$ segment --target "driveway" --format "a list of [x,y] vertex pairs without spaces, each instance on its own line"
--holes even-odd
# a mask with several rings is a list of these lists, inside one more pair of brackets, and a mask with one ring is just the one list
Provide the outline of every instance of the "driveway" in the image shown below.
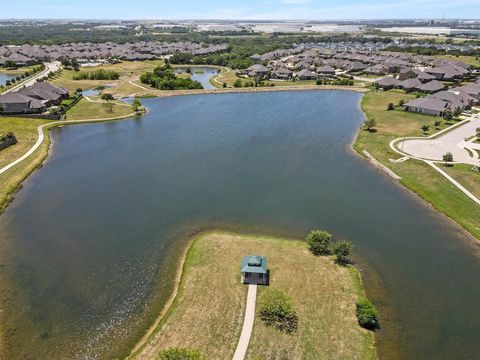
[[[404,153],[413,157],[427,160],[438,161],[442,161],[444,153],[451,152],[453,156],[454,162],[476,165],[480,165],[479,153],[474,150],[480,150],[480,144],[474,142],[475,138],[465,141],[476,134],[476,129],[480,127],[480,114],[473,114],[467,118],[469,121],[455,128],[433,138],[414,138],[401,140],[396,143],[396,147]],[[467,152],[466,148],[471,150]]]

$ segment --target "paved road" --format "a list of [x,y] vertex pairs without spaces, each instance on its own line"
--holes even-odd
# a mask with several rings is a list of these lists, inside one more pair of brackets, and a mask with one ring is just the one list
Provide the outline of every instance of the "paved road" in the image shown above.
[[2,93],[2,95],[11,92],[15,91],[25,86],[25,87],[33,85],[39,78],[46,76],[49,72],[53,72],[59,69],[60,69],[60,62],[56,61],[57,62],[45,63],[45,68],[46,69],[30,78],[25,81],[18,84]]
[[[396,147],[403,152],[413,157],[426,160],[443,161],[443,155],[450,151],[453,155],[454,161],[457,162],[475,165],[480,165],[479,154],[474,149],[480,150],[480,144],[473,142],[474,138],[469,141],[464,140],[475,135],[477,128],[480,128],[480,114],[476,114],[469,117],[470,121],[451,130],[442,135],[431,138],[419,138],[407,139],[397,142]],[[464,149],[466,148],[470,149],[470,152]]]
[[247,350],[253,327],[255,312],[256,295],[257,289],[257,285],[249,284],[247,298],[247,302],[246,306],[244,322],[242,330],[238,344],[235,352],[232,360],[243,360],[245,356]]

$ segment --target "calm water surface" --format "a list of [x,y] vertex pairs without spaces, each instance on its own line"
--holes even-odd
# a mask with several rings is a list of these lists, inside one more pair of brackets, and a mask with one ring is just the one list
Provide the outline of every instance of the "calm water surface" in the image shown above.
[[[199,81],[202,85],[204,89],[215,89],[215,85],[214,87],[210,82],[210,79],[218,74],[219,72],[217,69],[205,67],[193,67],[189,69],[191,70],[191,79],[195,81]],[[180,68],[178,69],[184,70],[188,69],[186,68]],[[203,73],[195,73],[199,71]]]
[[349,92],[321,91],[209,95],[143,100],[150,111],[143,118],[102,124],[79,125],[53,130],[54,150],[44,167],[35,172],[0,219],[1,235],[9,256],[1,269],[9,286],[5,302],[7,355],[9,359],[106,358],[123,353],[155,315],[171,288],[178,253],[193,232],[219,226],[232,229],[301,236],[312,228],[328,229],[337,238],[351,238],[364,268],[369,292],[383,314],[383,327],[378,336],[380,352],[387,359],[477,359],[480,352],[480,263],[468,236],[349,150],[349,146],[364,117],[358,106],[361,94]]
[[14,74],[4,73],[0,73],[0,85],[5,85],[6,81],[14,78],[17,76]]

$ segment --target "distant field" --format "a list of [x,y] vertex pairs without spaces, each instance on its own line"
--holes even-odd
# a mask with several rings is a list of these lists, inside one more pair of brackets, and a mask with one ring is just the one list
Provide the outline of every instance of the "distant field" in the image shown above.
[[55,85],[63,87],[70,91],[74,91],[78,88],[85,90],[107,85],[113,85],[109,92],[122,96],[125,96],[140,90],[128,83],[132,78],[136,78],[147,71],[151,71],[156,67],[163,64],[163,60],[156,60],[152,61],[123,62],[118,64],[108,64],[92,67],[81,67],[79,72],[93,72],[100,69],[108,71],[114,71],[120,74],[120,80],[73,80],[73,76],[78,72],[64,69],[61,75],[56,78],[52,81]]
[[[187,256],[178,296],[152,341],[136,359],[154,359],[159,350],[170,347],[183,347],[199,349],[208,359],[229,359],[233,355],[242,327],[247,287],[240,283],[239,267],[242,256],[249,254],[265,255],[268,259],[271,273],[270,287],[283,290],[291,296],[299,318],[299,329],[294,334],[288,335],[266,327],[257,317],[246,359],[376,359],[373,334],[359,327],[355,315],[355,302],[363,293],[356,269],[335,265],[330,257],[315,257],[309,253],[304,242],[300,241],[219,233],[210,233],[200,236],[192,245]],[[266,289],[259,287],[260,293]]]

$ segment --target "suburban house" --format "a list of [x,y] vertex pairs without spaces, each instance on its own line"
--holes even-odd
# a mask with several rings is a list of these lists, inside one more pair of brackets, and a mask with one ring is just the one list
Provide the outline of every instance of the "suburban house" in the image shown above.
[[69,94],[67,90],[64,89],[47,82],[36,82],[31,86],[22,88],[15,92],[11,92],[0,96],[0,111],[5,114],[29,114],[40,113],[49,107],[55,105],[59,105],[63,99],[68,98]]
[[398,80],[402,80],[400,81],[406,80],[411,78],[415,78],[417,75],[415,71],[413,69],[409,68],[403,68],[405,69],[401,69],[400,74],[399,72]]
[[270,70],[266,67],[260,64],[255,64],[246,69],[246,74],[250,77],[254,77],[259,76],[263,77],[268,76],[268,75],[270,72]]
[[293,76],[293,72],[290,70],[284,67],[280,67],[272,72],[272,77],[276,79],[285,80],[291,79]]
[[397,87],[402,89],[408,92],[416,90],[422,85],[422,82],[417,78],[409,78],[397,84]]
[[408,102],[404,105],[404,109],[411,112],[426,114],[436,116],[442,116],[447,108],[447,103],[444,101],[430,97],[426,97],[424,98],[420,98],[412,100]]
[[249,255],[243,257],[241,264],[241,279],[242,283],[247,284],[268,284],[268,274],[267,259],[262,256],[253,255]]
[[46,107],[44,103],[39,100],[20,94],[21,93],[12,92],[0,96],[0,113],[7,114],[23,114],[40,113],[44,111]]
[[436,80],[432,80],[432,81],[425,83],[418,87],[418,90],[424,92],[429,93],[431,94],[439,91],[444,89],[445,87],[445,85],[441,82]]
[[392,77],[385,77],[374,82],[375,87],[378,88],[385,90],[393,89],[399,82],[398,80]]
[[317,74],[307,69],[304,69],[300,71],[296,75],[299,80],[314,80],[317,78]]

